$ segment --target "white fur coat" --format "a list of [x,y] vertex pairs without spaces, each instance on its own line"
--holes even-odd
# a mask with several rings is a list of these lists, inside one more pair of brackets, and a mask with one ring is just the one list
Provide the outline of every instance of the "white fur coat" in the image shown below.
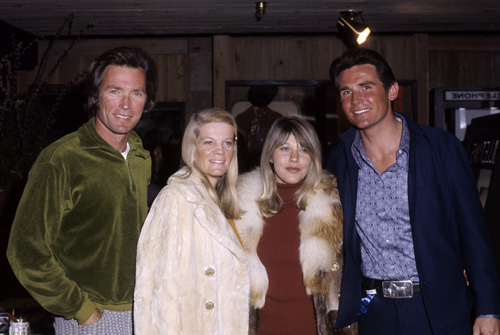
[[[343,233],[342,224],[342,209],[337,188],[336,177],[324,171],[319,186],[312,195],[307,196],[306,201],[307,205],[305,210],[299,213],[300,248],[299,253],[303,276],[304,290],[314,297],[318,330],[318,334],[329,334],[333,332],[331,325],[334,320],[329,320],[328,312],[338,310],[338,301],[343,267],[342,240]],[[268,278],[267,273],[257,254],[257,246],[263,232],[264,220],[255,200],[262,194],[262,183],[259,169],[240,176],[238,183],[238,192],[240,199],[240,206],[245,212],[241,220],[234,220],[249,258],[250,286],[250,303],[252,307],[259,308],[263,307],[268,286]]]
[[136,335],[146,334],[177,335],[220,334],[248,334],[249,303],[249,283],[247,257],[228,222],[217,205],[211,200],[205,187],[195,174],[185,179],[178,177],[182,170],[169,179],[169,183],[159,194],[152,207],[143,227],[138,244],[134,312],[134,326]]

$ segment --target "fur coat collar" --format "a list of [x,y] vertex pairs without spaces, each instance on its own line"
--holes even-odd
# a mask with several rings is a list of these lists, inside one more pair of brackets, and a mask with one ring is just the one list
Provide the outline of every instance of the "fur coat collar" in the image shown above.
[[[299,213],[300,247],[299,254],[303,274],[304,288],[308,294],[327,294],[327,282],[332,273],[341,272],[342,258],[342,209],[339,198],[336,179],[333,175],[324,172],[321,177],[321,182],[315,192],[306,198],[307,208]],[[245,212],[240,220],[234,220],[246,251],[249,257],[250,287],[250,303],[252,307],[260,308],[264,305],[266,293],[268,288],[268,278],[267,273],[257,254],[257,246],[263,231],[264,221],[257,204],[255,200],[259,197],[262,191],[262,183],[259,169],[240,176],[238,183],[238,190],[240,206]],[[329,304],[331,309],[335,309],[338,305],[338,294]]]

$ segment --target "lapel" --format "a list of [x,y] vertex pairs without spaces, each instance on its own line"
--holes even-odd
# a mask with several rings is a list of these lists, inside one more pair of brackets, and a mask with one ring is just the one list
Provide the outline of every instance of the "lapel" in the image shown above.
[[350,128],[347,132],[341,135],[342,141],[341,143],[344,147],[345,158],[347,166],[342,177],[338,176],[338,179],[342,178],[343,182],[338,184],[343,186],[339,190],[344,212],[344,237],[345,249],[349,248],[354,254],[358,254],[360,246],[358,236],[355,227],[356,208],[358,183],[358,176],[359,168],[352,154],[351,149],[354,139],[355,132],[353,128]]
[[196,206],[194,214],[199,223],[212,237],[215,240],[220,244],[227,249],[243,262],[246,262],[246,255],[228,221],[219,208],[211,199],[207,198],[203,200]]
[[216,203],[211,198],[200,178],[193,173],[187,178],[189,182],[185,184],[184,192],[184,196],[186,200],[195,204],[194,215],[197,221],[203,229],[205,229],[212,237],[216,241],[232,253],[241,261],[246,263],[247,257],[228,221]]
[[[414,239],[418,239],[418,234],[415,234],[414,223],[417,222],[416,217],[416,213],[415,209],[418,205],[417,188],[417,166],[418,162],[417,149],[418,142],[424,139],[424,133],[418,126],[415,122],[405,115],[404,116],[406,121],[410,135],[410,147],[409,160],[408,183],[408,198],[410,221],[412,228]],[[427,143],[431,143],[430,141]]]

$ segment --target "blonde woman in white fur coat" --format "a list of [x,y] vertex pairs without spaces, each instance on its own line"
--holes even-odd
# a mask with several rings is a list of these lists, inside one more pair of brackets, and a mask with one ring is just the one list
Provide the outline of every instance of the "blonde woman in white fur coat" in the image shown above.
[[287,117],[276,120],[269,132],[262,151],[260,168],[241,176],[238,181],[238,194],[243,214],[241,219],[234,220],[249,258],[250,283],[251,287],[250,304],[254,311],[251,323],[251,333],[262,334],[312,335],[319,334],[356,334],[356,327],[340,330],[332,329],[337,313],[343,263],[342,248],[342,211],[335,177],[321,170],[321,147],[315,131],[307,121],[296,117]]
[[172,176],[155,201],[145,222],[138,244],[134,313],[135,334],[159,335],[248,334],[249,298],[249,279],[247,257],[233,228],[227,218],[240,218],[240,211],[236,199],[235,183],[237,175],[236,138],[236,124],[231,114],[219,109],[208,109],[193,115],[185,131],[182,146],[182,157],[186,166]]

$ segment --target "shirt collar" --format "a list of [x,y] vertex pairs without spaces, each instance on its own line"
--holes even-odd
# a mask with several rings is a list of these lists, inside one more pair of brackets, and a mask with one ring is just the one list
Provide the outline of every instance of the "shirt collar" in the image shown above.
[[[368,158],[364,150],[362,140],[359,130],[356,129],[355,132],[354,140],[352,144],[351,150],[355,160],[361,170],[365,165],[362,161],[369,162]],[[403,126],[401,140],[399,149],[404,150],[407,154],[409,153],[410,137],[408,126],[406,121],[404,117],[400,113],[394,112],[397,121],[402,122]]]
[[406,121],[404,117],[399,113],[395,112],[395,116],[398,121],[402,122],[403,126],[401,139],[400,148],[401,149],[405,151],[407,153],[409,153],[410,141],[410,136],[408,126]]

